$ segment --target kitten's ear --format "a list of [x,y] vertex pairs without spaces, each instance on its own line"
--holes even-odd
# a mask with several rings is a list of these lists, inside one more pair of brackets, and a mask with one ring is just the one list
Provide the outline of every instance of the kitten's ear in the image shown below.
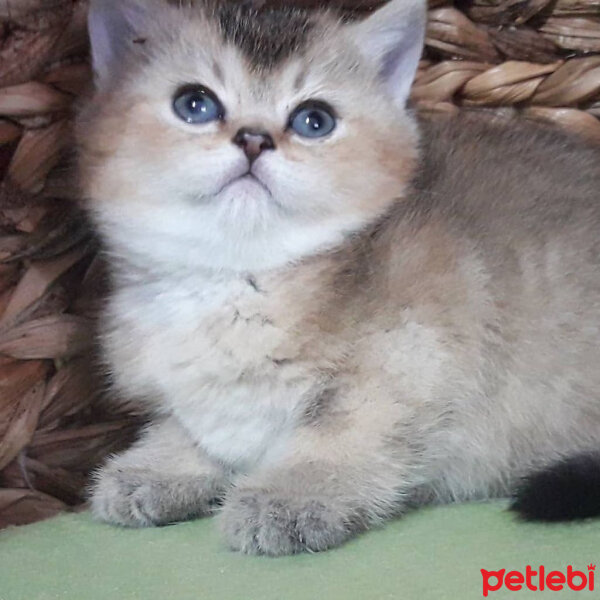
[[91,0],[88,19],[88,27],[91,43],[93,66],[97,81],[102,82],[108,79],[121,63],[126,53],[130,52],[136,39],[143,36],[145,25],[149,22],[153,6],[156,9],[156,3],[152,0]]
[[408,98],[423,48],[427,14],[426,0],[391,0],[390,2],[363,21],[353,26],[355,40],[363,54],[375,63],[388,90],[398,105],[404,107]]

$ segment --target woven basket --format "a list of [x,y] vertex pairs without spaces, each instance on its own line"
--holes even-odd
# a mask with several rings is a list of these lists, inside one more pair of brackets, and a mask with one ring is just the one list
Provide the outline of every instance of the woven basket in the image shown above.
[[[102,384],[94,376],[94,319],[104,286],[103,268],[79,206],[71,164],[71,124],[74,100],[89,83],[84,0],[0,0],[0,526],[28,523],[81,505],[87,473],[108,454],[129,442],[140,418],[101,399]],[[600,0],[479,0],[461,5],[432,0],[427,35],[427,46],[413,91],[413,101],[424,111],[450,114],[462,109],[489,111],[491,118],[519,113],[561,126],[600,142]],[[353,11],[373,9],[373,3],[351,0],[344,5]],[[314,1],[297,0],[295,4],[314,5]]]

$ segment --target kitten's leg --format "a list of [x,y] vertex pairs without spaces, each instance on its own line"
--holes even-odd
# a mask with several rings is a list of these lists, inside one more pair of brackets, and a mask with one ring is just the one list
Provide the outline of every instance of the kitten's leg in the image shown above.
[[254,554],[281,555],[305,551],[321,551],[338,545],[354,535],[401,511],[410,492],[418,482],[415,477],[416,463],[408,446],[394,436],[394,419],[384,410],[377,413],[377,407],[372,405],[369,410],[352,411],[337,418],[327,417],[328,422],[301,427],[294,436],[291,452],[282,463],[240,479],[227,495],[220,517],[222,529],[232,549]]
[[140,440],[124,453],[111,458],[103,468],[99,470],[94,479],[91,491],[91,508],[96,517],[111,523],[126,526],[142,526],[161,525],[194,518],[213,512],[222,499],[229,484],[228,474],[218,465],[211,462],[191,441],[181,426],[173,418],[149,427]]

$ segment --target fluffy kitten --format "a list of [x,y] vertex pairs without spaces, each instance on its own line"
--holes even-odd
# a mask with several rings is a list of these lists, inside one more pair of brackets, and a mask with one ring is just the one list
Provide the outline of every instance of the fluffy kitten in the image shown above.
[[[509,495],[527,474],[600,447],[600,380],[598,334],[600,322],[600,152],[563,136],[526,125],[503,127],[462,121],[419,126],[405,106],[422,48],[425,18],[424,0],[395,0],[362,22],[344,22],[330,13],[188,5],[181,7],[139,0],[93,0],[89,19],[98,91],[81,117],[82,176],[92,213],[112,261],[114,290],[106,312],[103,339],[105,355],[118,390],[154,411],[154,422],[130,450],[111,459],[96,476],[91,503],[97,518],[125,526],[158,525],[208,514],[222,503],[219,520],[230,547],[246,552],[272,554],[325,550],[413,505]],[[535,476],[521,495],[523,512],[536,517]],[[549,474],[551,489],[564,480],[564,465]],[[579,509],[575,497],[562,516]],[[600,493],[589,512],[599,509]]]

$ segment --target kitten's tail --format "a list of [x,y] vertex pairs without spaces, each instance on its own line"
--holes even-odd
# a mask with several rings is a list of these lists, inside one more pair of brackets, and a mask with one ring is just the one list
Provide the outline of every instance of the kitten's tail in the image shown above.
[[511,508],[526,520],[539,521],[561,521],[582,519],[590,517],[600,516],[600,452],[577,455],[560,461],[544,469],[533,473],[525,478],[516,492]]

